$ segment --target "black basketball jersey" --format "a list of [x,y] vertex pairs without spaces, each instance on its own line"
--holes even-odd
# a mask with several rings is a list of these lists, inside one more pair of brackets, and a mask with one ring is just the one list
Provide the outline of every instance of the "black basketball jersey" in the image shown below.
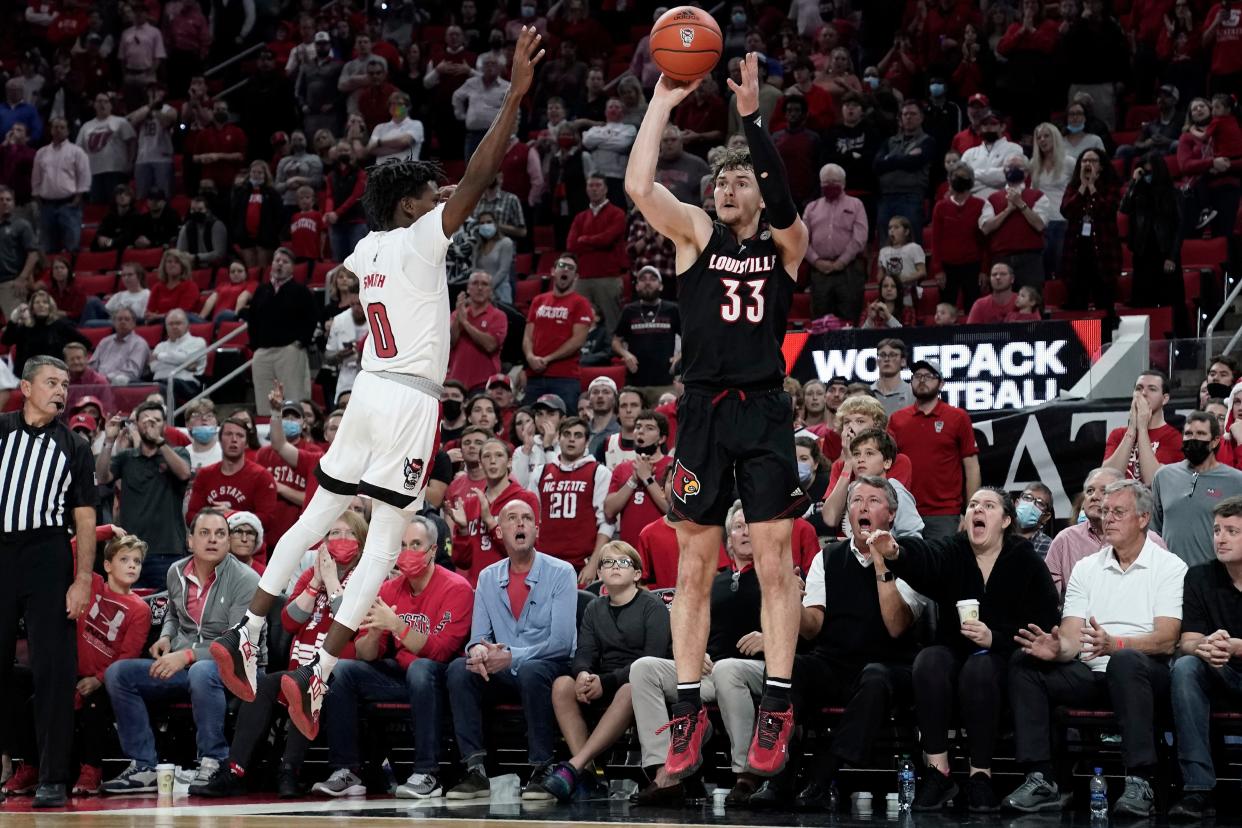
[[680,311],[682,319],[682,380],[686,385],[707,388],[766,389],[780,387],[786,373],[782,345],[795,285],[783,265],[770,231],[764,226],[756,236],[739,243],[730,229],[720,222],[714,222],[711,239],[695,263],[678,278]]

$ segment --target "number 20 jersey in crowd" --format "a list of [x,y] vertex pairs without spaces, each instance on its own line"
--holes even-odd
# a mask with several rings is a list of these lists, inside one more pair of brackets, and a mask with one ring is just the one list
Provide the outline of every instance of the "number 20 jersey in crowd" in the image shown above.
[[682,319],[682,380],[686,386],[704,389],[779,389],[785,375],[785,362],[781,348],[795,284],[780,261],[778,249],[767,226],[761,225],[757,235],[739,242],[727,225],[713,221],[712,236],[696,262],[678,277],[678,301]]
[[364,371],[383,371],[420,376],[441,385],[445,381],[450,351],[450,313],[445,262],[449,239],[443,232],[444,205],[439,205],[406,228],[371,232],[360,241],[343,265],[358,277],[369,329],[360,364]]

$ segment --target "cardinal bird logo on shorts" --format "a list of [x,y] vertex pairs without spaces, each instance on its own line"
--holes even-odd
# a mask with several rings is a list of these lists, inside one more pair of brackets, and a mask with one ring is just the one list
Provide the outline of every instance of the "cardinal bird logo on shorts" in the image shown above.
[[416,490],[424,470],[424,462],[419,459],[410,460],[406,459],[403,466],[403,472],[405,477],[404,488],[410,491]]
[[673,473],[673,482],[672,489],[673,493],[681,502],[685,503],[689,497],[693,497],[699,493],[701,488],[699,480],[695,474],[678,462]]
[[688,27],[680,29],[680,36],[683,47],[688,48],[692,45],[694,39],[695,33],[693,28]]

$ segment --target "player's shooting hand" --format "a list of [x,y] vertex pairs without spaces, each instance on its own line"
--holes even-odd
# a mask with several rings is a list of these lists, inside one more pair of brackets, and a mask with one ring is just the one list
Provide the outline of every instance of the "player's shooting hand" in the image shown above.
[[729,88],[735,95],[736,105],[738,114],[743,117],[749,117],[759,110],[759,82],[757,66],[758,60],[758,52],[748,52],[741,62],[740,67],[741,84],[736,83],[729,77],[726,82]]
[[662,74],[659,79],[653,91],[653,100],[657,99],[667,102],[670,107],[674,107],[691,94],[702,83],[702,78],[687,83],[669,78]]
[[546,50],[540,48],[541,37],[534,28],[523,26],[513,53],[510,83],[510,92],[519,97],[524,96],[529,90],[533,80],[534,68],[545,56]]

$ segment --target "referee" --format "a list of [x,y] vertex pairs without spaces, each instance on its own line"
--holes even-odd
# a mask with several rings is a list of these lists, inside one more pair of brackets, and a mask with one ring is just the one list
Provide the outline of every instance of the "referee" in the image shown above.
[[[40,755],[39,783],[33,805],[40,808],[65,806],[74,728],[74,696],[77,678],[76,619],[87,609],[95,554],[96,494],[93,459],[89,445],[56,417],[65,409],[70,377],[65,363],[51,356],[37,356],[26,361],[20,385],[25,401],[22,410],[0,415],[0,688],[8,688],[14,660],[18,618],[24,615],[33,675],[37,741]],[[78,537],[76,570],[70,543],[70,527]]]

